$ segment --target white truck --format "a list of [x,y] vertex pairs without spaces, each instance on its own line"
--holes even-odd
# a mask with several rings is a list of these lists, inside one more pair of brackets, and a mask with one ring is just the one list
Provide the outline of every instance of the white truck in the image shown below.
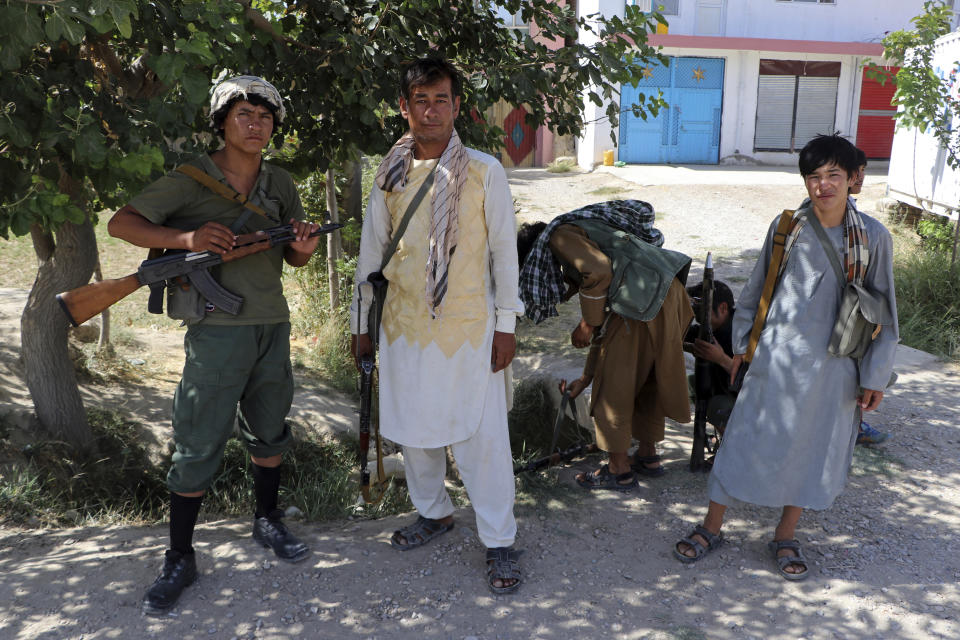
[[[908,205],[956,220],[960,211],[960,170],[951,168],[947,162],[947,154],[933,135],[915,128],[903,129],[898,128],[894,136],[889,165],[888,182],[888,195]],[[960,31],[955,31],[937,39],[933,60],[934,71],[947,82],[950,93],[955,99],[960,97]],[[954,129],[960,128],[960,118],[952,123]]]

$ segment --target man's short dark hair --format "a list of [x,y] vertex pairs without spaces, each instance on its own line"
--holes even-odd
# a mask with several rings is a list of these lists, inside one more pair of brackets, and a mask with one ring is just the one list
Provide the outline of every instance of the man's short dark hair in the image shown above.
[[517,236],[518,263],[522,266],[533,247],[537,239],[547,226],[547,222],[538,222],[534,223],[525,223],[520,226]]
[[858,167],[867,167],[867,158],[865,153],[861,148],[855,147],[856,152],[857,156],[857,161]]
[[[719,280],[714,280],[714,287],[712,299],[712,310],[717,311],[721,303],[727,303],[728,309],[732,314],[735,306],[735,301],[732,291],[727,284]],[[687,287],[688,296],[699,299],[702,295],[702,282]]]
[[856,147],[848,140],[836,134],[831,135],[818,135],[804,146],[799,155],[799,167],[801,176],[806,177],[822,166],[833,163],[847,172],[848,177],[852,177],[859,169]]
[[409,101],[411,88],[430,85],[445,78],[450,78],[452,93],[451,99],[462,95],[462,81],[459,71],[450,63],[439,58],[425,58],[416,61],[405,67],[401,75],[401,96]]
[[255,106],[265,107],[272,113],[274,123],[272,137],[279,133],[281,126],[278,120],[278,115],[276,107],[263,97],[257,94],[249,93],[246,97],[242,96],[237,96],[231,99],[214,112],[211,117],[215,134],[223,139],[223,133],[222,129],[227,115],[232,107],[239,101],[245,101]]

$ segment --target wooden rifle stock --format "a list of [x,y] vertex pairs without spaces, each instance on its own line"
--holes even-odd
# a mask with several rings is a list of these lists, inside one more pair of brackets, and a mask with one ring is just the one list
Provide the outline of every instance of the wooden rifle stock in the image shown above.
[[136,273],[122,278],[97,281],[66,292],[55,295],[57,300],[73,326],[78,326],[98,314],[143,286]]

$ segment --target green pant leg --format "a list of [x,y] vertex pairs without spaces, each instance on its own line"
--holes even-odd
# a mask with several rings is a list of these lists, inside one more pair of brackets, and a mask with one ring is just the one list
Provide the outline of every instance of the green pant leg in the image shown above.
[[175,447],[167,482],[171,491],[183,493],[205,490],[210,484],[219,466],[226,443],[233,432],[237,406],[257,357],[253,326],[226,326],[194,325],[188,328],[184,341],[186,357],[182,378],[174,396],[173,419]]
[[294,388],[290,356],[290,327],[289,322],[256,326],[255,336],[258,356],[251,370],[240,401],[240,430],[251,456],[268,457],[282,453],[288,449],[292,439],[286,418],[291,408]]

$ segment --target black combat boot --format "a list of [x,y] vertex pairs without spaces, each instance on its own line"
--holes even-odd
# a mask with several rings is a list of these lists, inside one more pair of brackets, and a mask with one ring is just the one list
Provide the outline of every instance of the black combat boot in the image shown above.
[[278,509],[270,512],[268,516],[255,518],[252,537],[257,542],[273,550],[277,557],[285,561],[294,563],[305,559],[309,553],[309,548],[292,534],[282,522],[283,512]]
[[143,600],[143,612],[148,615],[163,615],[175,605],[183,590],[197,580],[195,553],[185,554],[172,550],[166,550],[164,564],[160,575],[146,593]]

